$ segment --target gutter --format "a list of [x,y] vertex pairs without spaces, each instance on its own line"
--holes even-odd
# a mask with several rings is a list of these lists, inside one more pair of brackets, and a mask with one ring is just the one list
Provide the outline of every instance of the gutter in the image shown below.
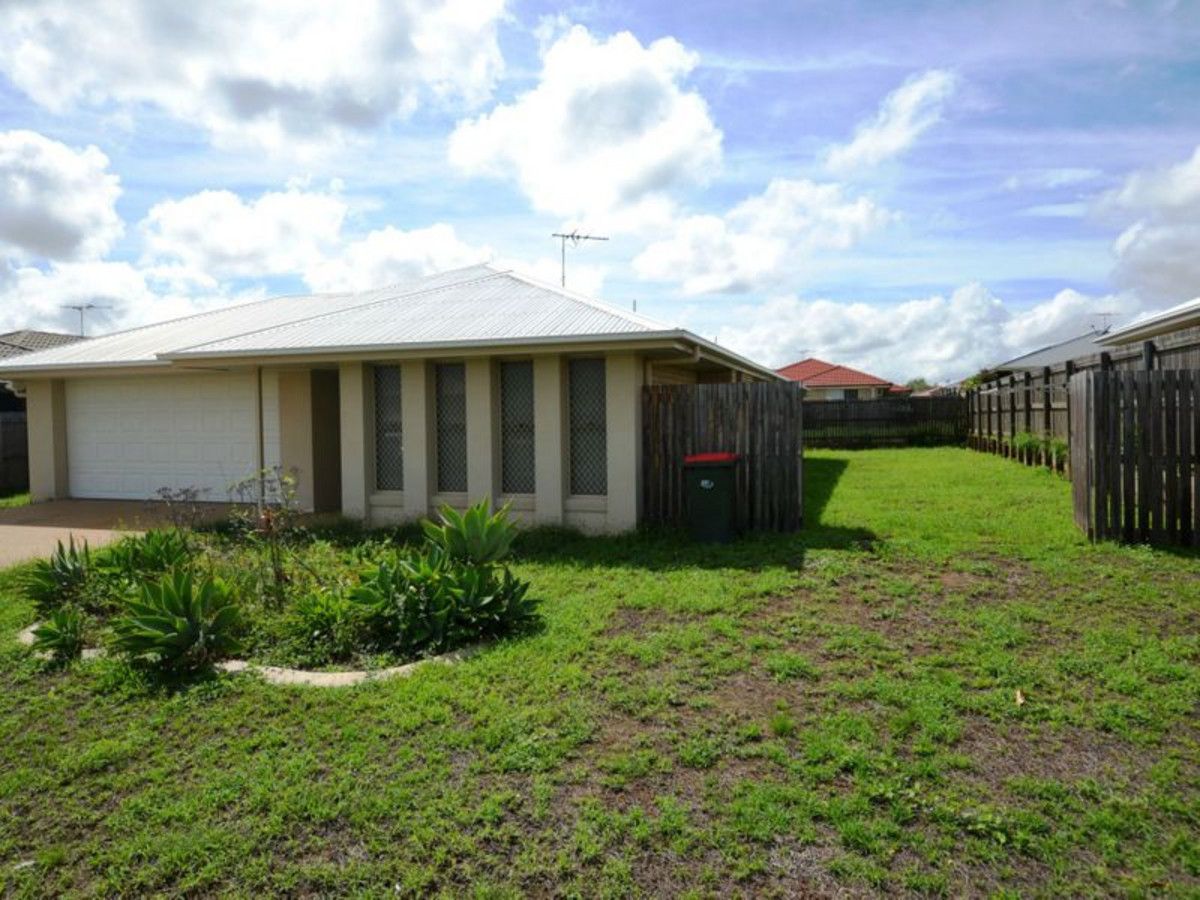
[[1179,310],[1162,314],[1108,333],[1096,342],[1105,346],[1114,346],[1139,342],[1187,327],[1200,326],[1200,299],[1189,303]]
[[159,354],[159,360],[169,363],[179,363],[191,360],[212,360],[219,359],[238,360],[270,358],[275,357],[365,355],[374,353],[448,351],[494,347],[557,346],[602,342],[631,343],[662,341],[681,341],[694,346],[693,354],[703,355],[736,369],[765,377],[769,380],[785,380],[774,371],[682,329],[664,331],[598,334],[586,335],[473,339],[474,340],[369,344],[311,347],[263,348],[227,351],[192,349]]

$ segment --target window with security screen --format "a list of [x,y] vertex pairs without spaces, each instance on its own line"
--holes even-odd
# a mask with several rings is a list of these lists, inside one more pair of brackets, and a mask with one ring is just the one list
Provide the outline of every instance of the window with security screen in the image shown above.
[[604,359],[578,359],[569,361],[569,424],[570,492],[577,495],[603,495],[607,493],[606,414],[605,365]]
[[399,366],[375,366],[374,371],[375,486],[380,491],[403,490],[403,461],[401,391],[401,374]]
[[501,491],[506,494],[535,493],[534,408],[533,365],[530,361],[501,362],[500,370]]
[[436,423],[437,487],[438,492],[467,492],[467,454],[465,366],[461,363],[437,364],[435,371]]

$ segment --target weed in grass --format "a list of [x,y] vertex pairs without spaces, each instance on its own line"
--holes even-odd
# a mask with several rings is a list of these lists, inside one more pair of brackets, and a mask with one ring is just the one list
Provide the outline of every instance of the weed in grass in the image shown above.
[[817,679],[819,672],[815,665],[804,656],[794,652],[782,652],[768,655],[765,660],[765,665],[768,671],[779,681],[787,681],[799,679]]

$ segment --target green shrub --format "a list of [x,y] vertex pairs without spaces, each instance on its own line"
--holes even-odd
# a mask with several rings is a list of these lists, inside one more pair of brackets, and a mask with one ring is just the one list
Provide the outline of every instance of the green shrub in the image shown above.
[[185,534],[178,529],[150,530],[142,535],[129,536],[97,553],[101,567],[131,578],[168,572],[188,565],[191,558],[191,551]]
[[50,614],[49,618],[33,630],[33,647],[36,651],[49,653],[57,663],[64,664],[79,657],[82,653],[84,642],[85,618],[79,610],[71,606],[65,606]]
[[407,655],[435,654],[482,639],[519,631],[531,625],[537,618],[536,602],[527,597],[529,584],[514,577],[507,568],[470,564],[450,556],[436,543],[412,558],[382,563],[351,593],[351,598],[363,607],[381,644]]
[[1025,431],[1020,431],[1012,438],[1012,447],[1019,452],[1032,452],[1042,448],[1043,442],[1041,438],[1031,432]]
[[194,583],[192,575],[182,570],[177,570],[167,577],[142,584],[141,598],[127,601],[124,612],[112,623],[115,649],[133,659],[147,661],[169,670],[190,671],[206,667],[220,657],[239,649],[235,634],[240,626],[240,615],[228,589],[222,582],[207,578]]
[[517,528],[508,518],[508,505],[492,514],[490,500],[485,498],[461,514],[447,505],[439,511],[440,525],[426,520],[422,525],[427,541],[442,550],[450,559],[481,565],[495,564],[507,555],[517,534]]
[[1049,450],[1052,456],[1056,460],[1065,460],[1069,451],[1069,446],[1068,442],[1060,438],[1051,438],[1049,442]]
[[92,568],[91,556],[86,540],[78,548],[72,535],[67,546],[58,540],[56,549],[49,559],[42,559],[35,562],[25,581],[25,590],[28,597],[33,601],[40,613],[46,614],[78,598],[88,581]]
[[353,602],[345,594],[317,591],[300,597],[295,606],[292,629],[308,649],[311,662],[315,664],[344,661],[363,649],[366,642],[367,623],[363,607]]

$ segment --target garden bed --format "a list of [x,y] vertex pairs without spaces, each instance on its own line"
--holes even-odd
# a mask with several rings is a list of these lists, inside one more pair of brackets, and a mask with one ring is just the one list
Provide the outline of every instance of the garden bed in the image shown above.
[[425,522],[423,528],[368,533],[348,522],[305,529],[285,506],[266,508],[261,514],[241,512],[203,529],[183,525],[129,537],[94,552],[85,545],[60,545],[51,559],[37,563],[24,584],[43,621],[26,632],[34,648],[62,663],[102,647],[139,665],[164,672],[254,668],[280,683],[353,683],[386,674],[403,674],[414,663],[531,628],[538,621],[533,599],[502,562],[517,532],[505,514],[480,505],[461,515],[446,509],[439,524]]

